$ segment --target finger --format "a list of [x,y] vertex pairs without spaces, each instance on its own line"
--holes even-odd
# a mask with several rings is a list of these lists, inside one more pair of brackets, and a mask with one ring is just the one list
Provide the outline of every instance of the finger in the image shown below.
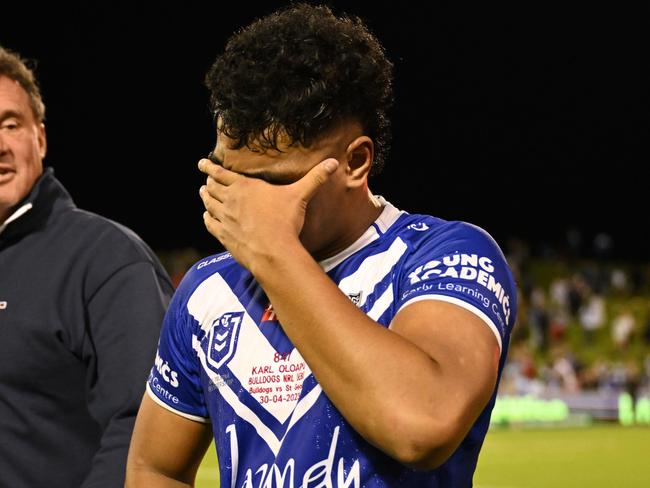
[[203,218],[204,224],[209,233],[221,241],[220,237],[221,229],[221,223],[215,219],[207,211],[203,213]]
[[321,162],[312,168],[308,173],[295,183],[300,189],[301,195],[305,202],[309,202],[316,192],[329,178],[336,170],[338,167],[339,163],[336,159],[330,158]]
[[224,201],[228,187],[218,182],[212,177],[208,176],[206,183],[204,187],[208,194],[219,201],[224,203]]
[[222,203],[208,193],[206,187],[202,186],[199,191],[202,201],[207,212],[214,218],[220,221],[222,220],[224,213],[224,207]]
[[240,175],[226,169],[222,166],[216,164],[209,160],[204,158],[199,161],[198,166],[199,170],[221,183],[227,186],[233,183]]

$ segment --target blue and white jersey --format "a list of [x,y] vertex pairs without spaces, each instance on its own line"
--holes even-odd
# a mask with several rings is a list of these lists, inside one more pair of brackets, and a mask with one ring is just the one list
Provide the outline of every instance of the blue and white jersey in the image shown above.
[[[348,424],[314,378],[308,364],[286,336],[263,290],[246,270],[225,253],[202,260],[188,272],[173,299],[163,325],[156,362],[148,379],[147,391],[158,404],[189,419],[212,424],[220,466],[221,486],[255,488],[301,488],[458,487],[471,486],[479,451],[487,430],[495,395],[454,454],[439,469],[415,472],[370,445]],[[382,327],[388,327],[399,310],[418,300],[441,300],[461,306],[480,317],[493,332],[501,348],[500,377],[516,312],[516,288],[502,252],[487,233],[472,225],[402,212],[386,202],[380,217],[346,250],[320,263],[325,272],[358,307]],[[395,397],[394,408],[400,408],[400,399]],[[331,327],[345,327],[334,322]]]

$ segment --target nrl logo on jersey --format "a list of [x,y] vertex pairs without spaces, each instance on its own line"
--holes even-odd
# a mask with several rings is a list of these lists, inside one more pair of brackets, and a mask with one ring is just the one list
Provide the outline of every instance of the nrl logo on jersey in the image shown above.
[[217,370],[231,359],[233,355],[239,333],[244,312],[228,312],[213,321],[210,330],[205,339],[207,346],[206,357],[211,367]]

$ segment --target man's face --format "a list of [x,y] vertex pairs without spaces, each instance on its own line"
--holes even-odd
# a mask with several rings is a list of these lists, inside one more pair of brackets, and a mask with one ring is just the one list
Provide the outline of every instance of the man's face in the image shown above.
[[0,225],[7,219],[17,204],[29,193],[35,182],[43,171],[42,161],[45,156],[46,148],[45,130],[43,124],[37,121],[29,103],[29,97],[23,88],[15,81],[5,76],[0,76]]
[[299,145],[290,145],[280,140],[278,145],[282,151],[270,150],[265,151],[255,147],[249,148],[231,149],[232,140],[218,130],[217,145],[213,153],[213,161],[218,162],[231,171],[251,177],[259,178],[273,184],[290,184],[301,178],[312,168],[327,158],[335,158],[341,163],[338,169],[317,192],[308,205],[305,222],[301,236],[301,240],[306,249],[317,255],[331,245],[345,229],[340,228],[343,221],[341,212],[346,212],[345,199],[346,190],[345,177],[345,168],[346,150],[351,141],[358,136],[359,129],[353,124],[344,124],[316,142],[309,149]]

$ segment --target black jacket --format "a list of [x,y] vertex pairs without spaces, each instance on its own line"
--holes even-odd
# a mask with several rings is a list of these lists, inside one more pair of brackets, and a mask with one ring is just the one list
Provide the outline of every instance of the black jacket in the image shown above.
[[134,420],[143,392],[148,372],[154,360],[161,321],[173,290],[167,275],[150,249],[129,229],[97,215],[78,209],[51,170],[47,169],[20,207],[33,204],[28,211],[6,225],[0,233],[0,487],[14,488],[121,487],[124,483],[125,461]]

